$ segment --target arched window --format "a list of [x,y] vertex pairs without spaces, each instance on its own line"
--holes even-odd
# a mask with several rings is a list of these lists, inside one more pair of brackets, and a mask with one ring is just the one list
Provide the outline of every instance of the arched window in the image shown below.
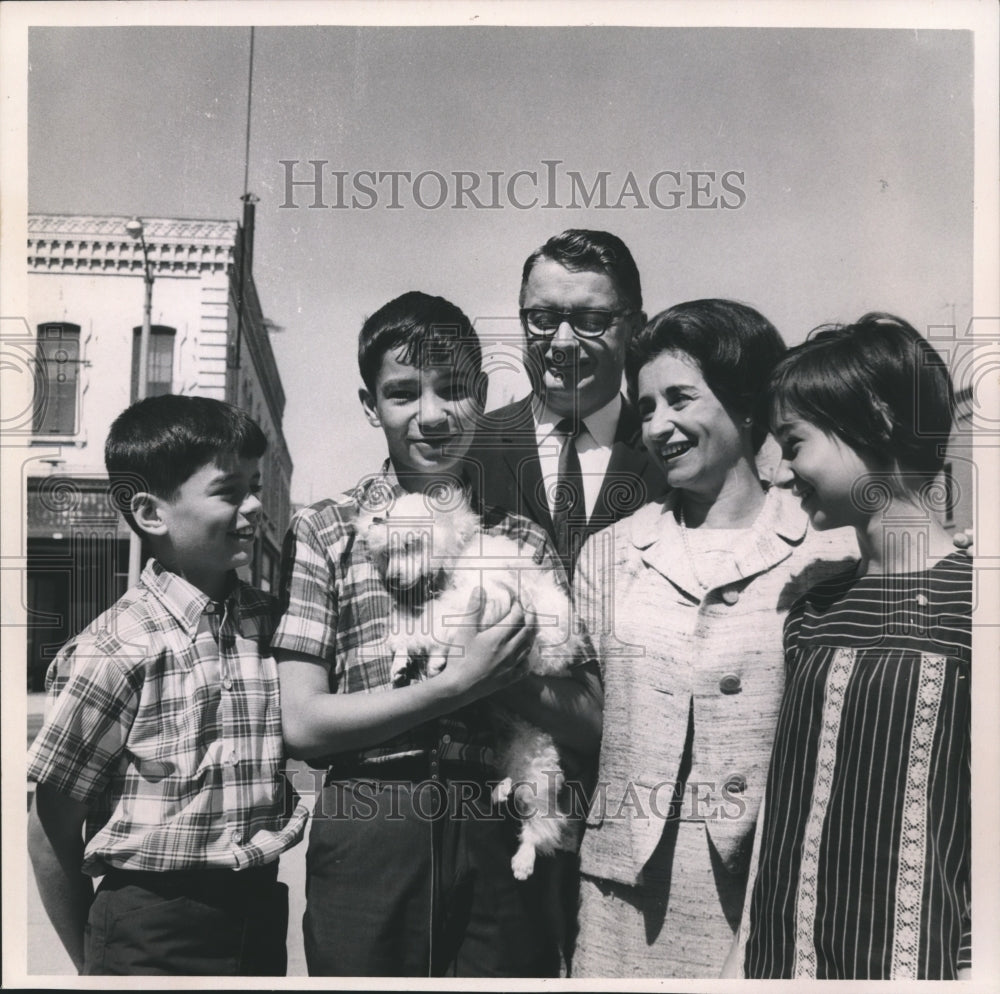
[[[167,326],[153,325],[150,330],[147,369],[147,397],[172,393],[172,381],[175,329]],[[133,328],[132,372],[131,379],[131,401],[135,402],[138,397],[138,378],[140,345],[142,326]]]
[[78,401],[80,326],[66,322],[48,322],[39,325],[37,331],[36,362],[45,387],[34,408],[33,431],[39,434],[56,434],[73,435],[76,430]]

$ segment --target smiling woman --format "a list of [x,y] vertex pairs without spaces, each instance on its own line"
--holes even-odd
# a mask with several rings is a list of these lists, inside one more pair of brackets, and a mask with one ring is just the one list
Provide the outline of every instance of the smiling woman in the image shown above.
[[740,916],[748,869],[749,848],[762,795],[783,684],[782,621],[791,602],[852,549],[843,531],[816,535],[791,494],[764,486],[754,460],[766,433],[757,416],[770,371],[785,351],[776,328],[754,309],[724,299],[683,303],[655,317],[631,344],[625,372],[641,419],[644,443],[672,489],[665,501],[647,506],[585,543],[577,566],[575,599],[587,629],[597,634],[605,688],[605,712],[598,784],[581,850],[581,909],[573,976],[706,977],[719,975]]

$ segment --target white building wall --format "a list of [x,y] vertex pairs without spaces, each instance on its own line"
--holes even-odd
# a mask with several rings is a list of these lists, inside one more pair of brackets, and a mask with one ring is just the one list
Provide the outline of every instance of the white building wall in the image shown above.
[[[143,323],[144,281],[141,275],[110,274],[94,275],[44,271],[29,273],[28,319],[33,331],[46,322],[65,321],[80,325],[80,362],[76,434],[72,436],[36,436],[35,442],[60,445],[65,462],[62,472],[90,469],[103,471],[103,444],[113,419],[130,404],[133,329]],[[157,275],[153,289],[152,323],[175,327],[173,392],[225,398],[225,377],[227,280],[225,272],[189,276]]]
[[[43,322],[66,321],[80,326],[80,360],[76,432],[71,436],[34,436],[33,445],[57,448],[63,461],[58,472],[103,472],[103,444],[113,419],[131,403],[133,329],[142,324],[145,292],[142,246],[124,231],[129,218],[80,215],[29,215],[27,319],[33,333]],[[175,328],[172,391],[225,399],[227,315],[230,266],[237,229],[237,222],[154,218],[143,221],[153,278],[151,322]]]

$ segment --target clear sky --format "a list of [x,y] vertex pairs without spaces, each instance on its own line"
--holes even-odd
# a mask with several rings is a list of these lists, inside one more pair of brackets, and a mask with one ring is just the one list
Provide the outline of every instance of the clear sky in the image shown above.
[[[516,334],[517,291],[522,260],[550,235],[568,227],[603,227],[620,235],[636,254],[648,312],[703,295],[734,297],[759,307],[793,344],[817,323],[854,319],[867,309],[894,310],[919,327],[968,321],[972,302],[972,38],[964,31],[621,28],[476,28],[272,27],[256,29],[249,188],[259,196],[254,273],[265,314],[286,330],[271,337],[288,399],[284,426],[294,462],[293,499],[303,502],[343,491],[383,457],[381,437],[364,423],[357,398],[356,337],[364,316],[408,288],[440,293],[466,309],[486,338]],[[29,210],[238,219],[243,182],[250,28],[32,28],[29,43]],[[440,173],[448,201],[438,209],[439,180],[428,174],[414,198],[412,184],[400,179],[399,209],[390,208],[390,180],[359,179],[377,190],[375,206],[338,209],[334,170],[346,173],[343,201],[372,202],[352,186],[364,170]],[[311,159],[325,160],[323,207],[313,208],[311,191],[297,187],[287,208],[283,160],[294,160],[297,180],[312,176]],[[571,171],[590,187],[606,172],[607,208],[572,206]],[[683,189],[673,210],[652,204],[649,185],[663,171],[679,172]],[[474,174],[482,207],[456,208],[456,170]],[[667,205],[677,182],[663,174],[652,192]],[[691,193],[691,171],[715,172],[699,195]],[[498,372],[493,398],[503,397],[513,381]],[[547,188],[545,160],[555,160],[556,185]]]

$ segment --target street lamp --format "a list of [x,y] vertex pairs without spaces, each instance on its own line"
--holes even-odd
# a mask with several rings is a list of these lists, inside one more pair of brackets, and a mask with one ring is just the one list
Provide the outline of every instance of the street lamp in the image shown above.
[[[132,239],[139,241],[143,252],[145,290],[143,321],[140,338],[136,400],[143,400],[147,394],[149,345],[151,333],[151,316],[152,294],[154,278],[148,254],[148,248],[144,238],[144,225],[137,216],[125,224],[125,230]],[[142,542],[140,536],[132,529],[130,537],[130,548],[128,582],[130,587],[137,584],[142,567]]]
[[148,370],[147,372],[149,343],[151,332],[151,315],[152,293],[154,278],[148,255],[148,248],[144,238],[144,226],[139,218],[135,217],[125,225],[125,229],[131,238],[139,240],[143,252],[145,289],[144,316],[140,340],[139,369],[136,400],[143,400],[146,396],[147,392]]

